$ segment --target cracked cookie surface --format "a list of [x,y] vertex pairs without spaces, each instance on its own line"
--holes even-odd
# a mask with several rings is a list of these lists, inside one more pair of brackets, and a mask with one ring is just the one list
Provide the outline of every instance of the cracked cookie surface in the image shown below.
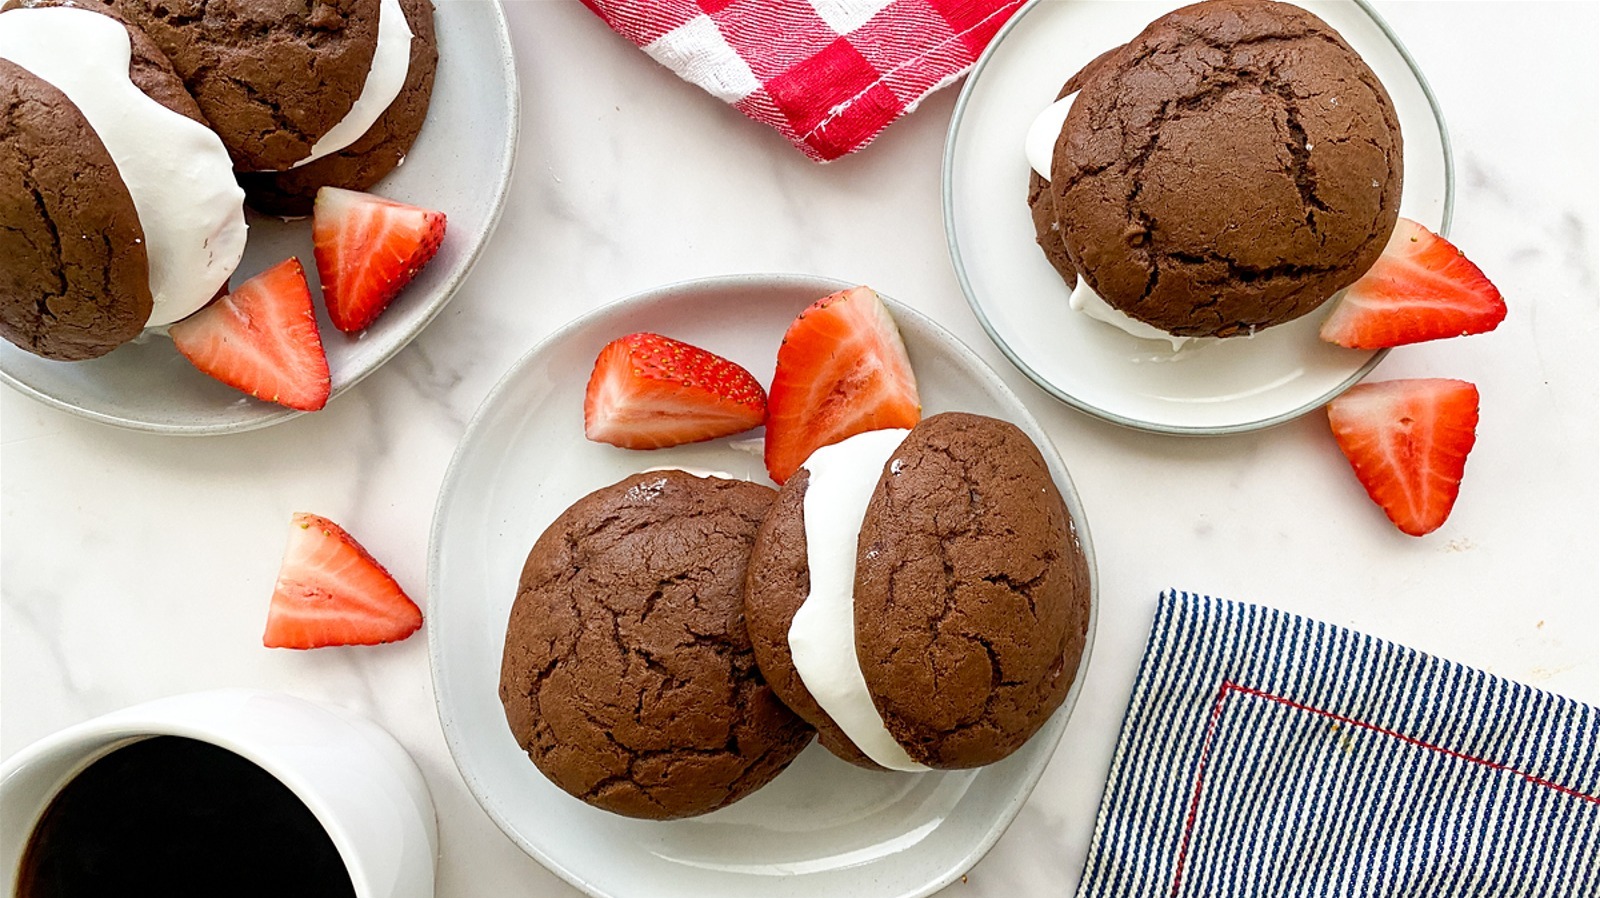
[[168,57],[241,171],[283,170],[309,155],[315,142],[346,116],[362,91],[376,48],[380,0],[99,0],[145,32]]
[[1398,215],[1402,175],[1402,140],[1392,102],[1372,71],[1332,28],[1302,9],[1272,0],[1211,0],[1172,12],[1152,23],[1086,80],[1056,146],[1050,185],[1068,254],[1079,275],[1112,306],[1161,329],[1184,336],[1230,336],[1285,322],[1308,313],[1363,274],[1380,255]]
[[857,651],[865,680],[888,729],[913,759],[935,768],[961,768],[993,763],[1015,751],[1040,728],[1063,701],[1075,677],[1087,633],[1090,593],[1087,563],[1070,514],[1036,445],[1013,424],[984,416],[948,412],[922,421],[895,453],[868,506],[859,541],[855,591]]
[[0,60],[0,335],[31,353],[56,360],[81,360],[101,356],[139,334],[151,314],[152,300],[143,234],[133,200],[104,145],[77,107],[55,87],[8,60]]
[[510,729],[533,761],[558,787],[591,804],[626,816],[665,819],[710,812],[748,794],[775,777],[810,742],[811,730],[775,697],[757,668],[744,621],[741,592],[754,534],[776,493],[765,486],[669,471],[640,473],[582,498],[546,529],[528,555],[507,627],[500,691]]
[[241,173],[239,178],[250,206],[265,213],[283,216],[311,215],[316,190],[325,185],[364,192],[400,165],[422,127],[426,117],[437,64],[437,49],[431,0],[399,0],[413,33],[407,78],[394,102],[363,136],[344,149],[307,164],[287,171]]

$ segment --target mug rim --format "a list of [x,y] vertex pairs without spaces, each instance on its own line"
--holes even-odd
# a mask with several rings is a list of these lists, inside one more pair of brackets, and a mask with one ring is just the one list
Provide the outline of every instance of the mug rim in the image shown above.
[[[40,737],[0,763],[0,800],[10,802],[16,777],[47,762],[62,765],[38,803],[28,813],[28,824],[1,838],[9,857],[14,839],[16,859],[6,874],[7,887],[14,890],[22,859],[43,815],[63,789],[92,764],[120,748],[153,737],[170,736],[194,739],[224,749],[260,768],[291,791],[311,813],[333,843],[357,896],[378,898],[368,864],[351,827],[314,782],[266,748],[240,736],[237,721],[226,719],[225,712],[243,701],[260,698],[279,701],[315,715],[306,722],[324,731],[329,723],[347,726],[348,745],[360,745],[374,761],[381,759],[391,777],[404,775],[376,744],[365,738],[360,729],[362,723],[390,735],[366,718],[336,706],[286,693],[260,689],[228,688],[176,694],[141,702],[102,714]],[[430,851],[425,865],[436,873],[437,836],[435,811],[419,770],[414,770],[426,811],[422,822]],[[66,756],[51,762],[51,756],[62,753]]]

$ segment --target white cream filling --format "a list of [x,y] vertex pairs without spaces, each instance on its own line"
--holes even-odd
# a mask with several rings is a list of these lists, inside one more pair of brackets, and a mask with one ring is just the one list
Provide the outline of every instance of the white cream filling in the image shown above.
[[[1085,283],[1080,275],[1069,299],[1070,308],[1092,319],[1112,326],[1138,339],[1167,342],[1175,353],[1193,338],[1175,335],[1134,318],[1111,306]],[[1025,137],[1024,152],[1031,168],[1046,181],[1050,180],[1055,146],[1078,92],[1073,92],[1054,102],[1034,119]]]
[[1075,91],[1054,102],[1035,118],[1026,135],[1024,145],[1025,155],[1032,169],[1046,181],[1050,181],[1054,150],[1074,101],[1079,94]]
[[314,144],[310,154],[291,167],[299,167],[348,147],[362,137],[379,119],[399,95],[408,74],[413,35],[399,0],[381,0],[376,48],[363,88],[353,106],[340,121]]
[[131,43],[125,28],[110,17],[82,9],[54,7],[11,10],[0,16],[0,55],[57,88],[75,105],[100,138],[130,194],[144,232],[154,306],[146,326],[166,325],[186,317],[209,302],[226,283],[243,254],[246,230],[242,191],[237,185],[226,149],[212,130],[161,105],[138,89],[129,78]]
[[815,451],[802,466],[810,473],[802,505],[811,590],[795,615],[787,635],[793,663],[806,688],[851,741],[876,763],[888,769],[912,772],[930,769],[911,759],[887,729],[869,694],[856,651],[854,589],[858,537],[870,499],[885,465],[909,432],[905,428],[865,432]]
[[701,479],[713,479],[736,480],[742,479],[731,473],[720,470],[681,465],[663,465],[644,469],[639,473],[650,473],[666,471],[679,471]]
[[1069,299],[1069,305],[1073,310],[1081,313],[1092,319],[1112,326],[1138,339],[1167,342],[1175,353],[1194,338],[1176,335],[1134,318],[1111,306],[1091,288],[1080,275]]

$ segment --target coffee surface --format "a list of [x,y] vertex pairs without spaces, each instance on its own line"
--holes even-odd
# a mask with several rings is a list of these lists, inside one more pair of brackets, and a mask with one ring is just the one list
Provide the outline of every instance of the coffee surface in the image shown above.
[[36,825],[20,866],[15,894],[21,898],[78,898],[115,895],[224,895],[242,898],[295,895],[299,898],[353,898],[356,890],[333,842],[306,805],[284,784],[247,759],[209,743],[179,737],[159,736],[128,744],[93,762],[59,792]]

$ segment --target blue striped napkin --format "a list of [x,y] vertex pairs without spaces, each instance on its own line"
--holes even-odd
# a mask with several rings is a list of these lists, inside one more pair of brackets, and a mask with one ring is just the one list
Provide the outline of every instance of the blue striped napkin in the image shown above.
[[1144,896],[1356,896],[1426,898],[1537,896],[1588,898],[1600,897],[1600,710],[1355,632],[1270,609],[1171,591],[1162,596],[1113,760],[1078,897],[1085,898]]

